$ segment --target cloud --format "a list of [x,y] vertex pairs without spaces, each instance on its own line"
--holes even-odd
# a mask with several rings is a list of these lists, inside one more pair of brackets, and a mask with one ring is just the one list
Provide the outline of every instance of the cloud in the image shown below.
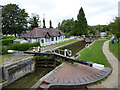
[[52,20],[53,27],[56,27],[58,23],[58,22],[62,22],[63,19],[70,19],[72,18],[77,19],[77,15],[80,8],[83,7],[86,17],[87,20],[89,25],[106,24],[107,24],[117,16],[118,10],[118,1],[120,0],[5,0],[2,2],[0,2],[3,5],[10,3],[14,3],[17,4],[22,8],[26,9],[26,12],[28,12],[30,16],[33,12],[34,13],[40,14],[39,15],[42,21],[43,15],[44,14],[45,14],[46,22],[46,26],[49,27],[49,20]]

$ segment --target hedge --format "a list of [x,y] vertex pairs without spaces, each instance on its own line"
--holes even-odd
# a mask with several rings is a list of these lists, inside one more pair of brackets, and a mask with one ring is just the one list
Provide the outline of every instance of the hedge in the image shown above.
[[6,39],[15,38],[17,37],[11,36],[4,36],[3,39]]
[[8,47],[4,46],[2,48],[2,55],[5,54],[7,54],[7,48]]
[[34,42],[36,43],[27,43],[19,44],[21,43],[15,44],[13,44],[9,46],[8,47],[9,50],[16,50],[21,51],[25,51],[31,48],[31,47],[35,47],[40,46],[40,43],[38,42]]
[[13,43],[13,39],[14,40],[16,39],[14,38],[10,39],[4,39],[0,40],[0,43],[1,41],[3,46],[7,46]]

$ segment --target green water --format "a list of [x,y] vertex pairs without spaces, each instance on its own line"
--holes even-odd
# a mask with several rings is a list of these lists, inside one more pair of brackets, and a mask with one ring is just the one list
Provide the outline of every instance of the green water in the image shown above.
[[50,71],[53,69],[51,68],[44,68],[42,69],[38,69],[32,73],[28,74],[21,78],[15,81],[2,89],[3,90],[9,89],[22,88],[27,88],[27,89],[31,87],[42,77]]
[[[72,56],[75,56],[75,54],[84,48],[86,43],[83,41],[80,41],[76,42],[72,44],[65,46],[61,48],[58,49],[63,49],[61,50],[67,49],[72,51]],[[62,54],[64,53],[62,52],[61,52]]]

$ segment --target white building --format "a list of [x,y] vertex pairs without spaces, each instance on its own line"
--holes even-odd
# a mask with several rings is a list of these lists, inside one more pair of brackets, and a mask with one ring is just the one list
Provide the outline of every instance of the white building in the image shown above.
[[23,39],[17,39],[12,42],[17,43],[26,43],[29,42]]
[[102,38],[107,36],[107,33],[105,32],[101,32],[100,35]]
[[46,28],[45,25],[44,19],[43,21],[44,25],[43,28],[33,28],[35,29],[31,30],[32,31],[27,34],[28,35],[23,36],[28,42],[32,43],[36,42],[40,42],[40,46],[45,46],[57,43],[63,42],[65,37],[65,34],[57,28],[56,30],[56,28],[52,28],[51,24],[51,20],[50,23],[50,28]]

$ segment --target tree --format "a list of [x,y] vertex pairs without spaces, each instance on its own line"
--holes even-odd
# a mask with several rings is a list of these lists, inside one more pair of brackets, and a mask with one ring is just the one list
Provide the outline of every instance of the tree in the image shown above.
[[2,9],[2,31],[4,35],[10,34],[14,34],[16,38],[16,34],[18,34],[20,36],[21,33],[27,29],[27,25],[28,21],[27,22],[28,15],[25,11],[25,9],[21,9],[17,6],[19,5],[13,4],[9,4],[5,5]]
[[68,36],[71,35],[73,29],[74,19],[73,18],[71,19],[63,20],[60,26],[60,30],[67,34]]
[[94,35],[95,35],[96,31],[94,27],[90,26],[88,26],[88,29],[90,32],[91,33]]
[[118,30],[119,30],[120,24],[119,26],[120,20],[117,16],[114,20],[114,22],[110,22],[110,24],[108,25],[110,32],[114,34],[116,37],[120,37],[120,34]]
[[79,32],[73,34],[80,35],[84,35],[82,34],[87,35],[88,35],[88,29],[87,20],[86,20],[84,11],[82,7],[81,7],[77,16],[77,20],[74,24],[74,32],[78,31]]
[[[39,15],[34,13],[33,15],[32,13],[32,18],[29,18],[29,23],[31,24],[29,28],[31,30],[36,27],[40,27],[41,25],[41,21],[39,21]],[[40,25],[39,26],[39,24],[40,24]]]

